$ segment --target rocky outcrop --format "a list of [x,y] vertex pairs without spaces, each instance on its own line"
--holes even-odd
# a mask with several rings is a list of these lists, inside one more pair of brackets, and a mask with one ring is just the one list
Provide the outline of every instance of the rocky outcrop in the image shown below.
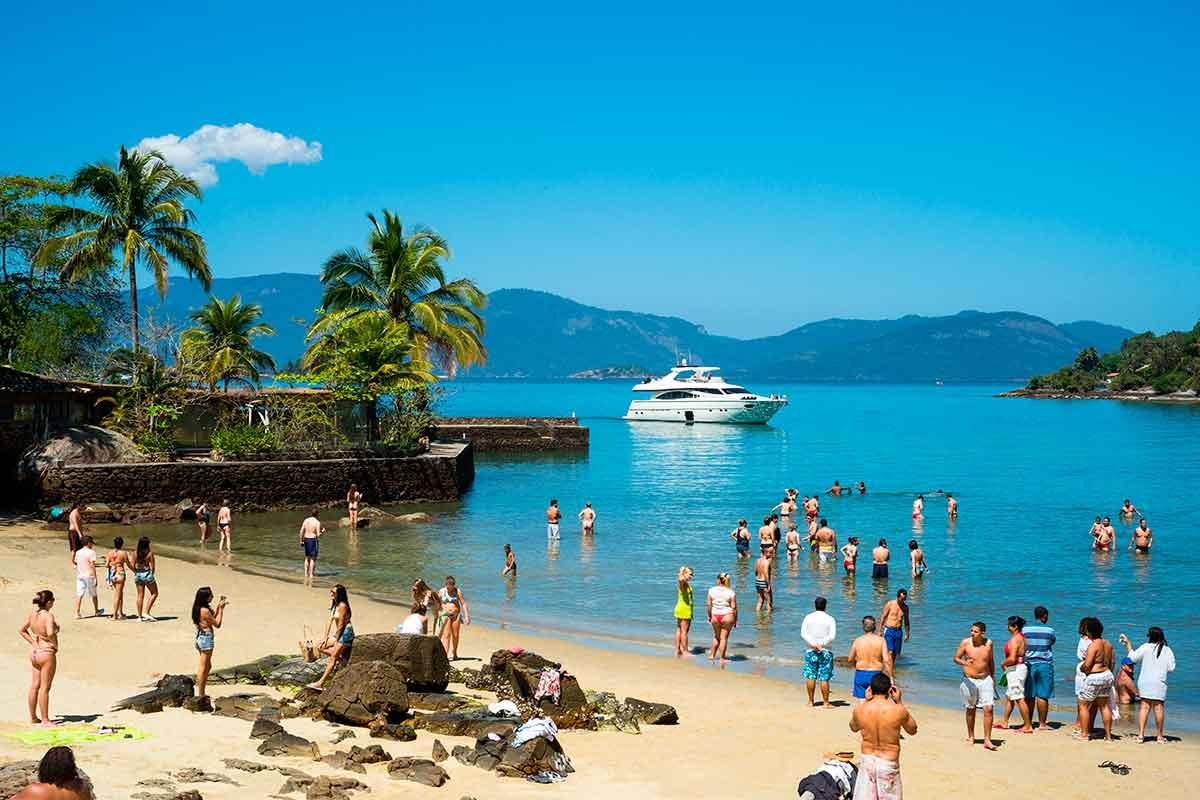
[[112,707],[112,711],[130,709],[143,713],[153,713],[161,710],[165,707],[181,707],[187,699],[195,695],[195,681],[191,676],[173,675],[166,675],[157,682],[155,689],[120,700]]
[[[8,800],[32,783],[37,783],[39,762],[35,760],[22,760],[8,763],[0,766],[0,800]],[[77,768],[77,772],[79,776],[79,794],[83,797],[92,797],[94,792],[91,780],[82,770]]]
[[547,659],[528,651],[515,654],[506,649],[493,652],[489,662],[492,672],[504,678],[503,682],[497,684],[497,693],[512,698],[523,710],[523,716],[528,717],[531,711],[535,710],[552,719],[559,728],[595,729],[595,725],[586,696],[577,679],[564,670],[560,679],[560,695],[557,702],[550,698],[535,699],[535,695],[543,669],[558,666]]
[[334,675],[323,691],[320,698],[322,713],[327,719],[365,726],[376,718],[397,723],[408,711],[408,700],[404,674],[389,663],[382,661],[367,661],[351,664]]
[[439,764],[447,760],[450,755],[443,744],[439,739],[435,739],[433,743],[431,756],[434,762]]
[[537,737],[516,747],[510,746],[506,748],[500,762],[496,767],[497,774],[502,776],[523,778],[546,772],[553,772],[564,776],[574,771],[560,744],[555,740]]
[[213,671],[209,674],[208,683],[216,685],[235,684],[266,685],[269,673],[277,668],[284,662],[289,660],[290,656],[280,655],[268,655],[254,661]]
[[300,716],[300,709],[290,700],[277,700],[264,694],[236,694],[213,699],[213,713],[218,716],[232,717],[251,722],[261,719],[276,721]]
[[415,731],[411,725],[406,723],[393,724],[378,719],[369,724],[370,737],[388,740],[405,742],[414,741],[417,737]]
[[409,691],[408,696],[410,709],[429,713],[459,711],[477,710],[484,707],[483,703],[479,700],[450,692],[446,693],[418,692]]
[[265,720],[257,720],[254,725],[249,738],[262,740],[257,750],[259,754],[273,757],[286,756],[300,757],[315,760],[320,758],[319,749],[315,743],[298,736],[292,735],[276,723]]
[[444,648],[438,637],[403,634],[380,633],[363,635],[356,637],[350,660],[351,665],[361,662],[376,661],[386,661],[404,674],[408,691],[441,693],[445,691],[449,682],[450,665]]
[[294,657],[281,662],[267,673],[266,680],[267,684],[278,689],[299,690],[321,678],[324,672],[326,662],[322,659],[312,662],[306,662],[302,657]]
[[644,701],[631,697],[627,697],[624,704],[633,712],[642,723],[653,725],[673,725],[678,723],[679,719],[675,708],[667,704]]
[[416,715],[412,721],[413,728],[425,730],[435,734],[450,736],[468,736],[476,738],[484,737],[492,733],[502,736],[508,736],[520,722],[510,717],[499,717],[484,712],[452,712]]
[[638,715],[625,704],[621,703],[614,694],[607,692],[588,692],[587,696],[592,709],[592,716],[595,721],[598,730],[640,734],[640,727]]
[[389,776],[395,779],[407,780],[433,787],[439,787],[445,784],[449,779],[448,773],[431,760],[404,757],[395,759],[389,763],[387,768]]

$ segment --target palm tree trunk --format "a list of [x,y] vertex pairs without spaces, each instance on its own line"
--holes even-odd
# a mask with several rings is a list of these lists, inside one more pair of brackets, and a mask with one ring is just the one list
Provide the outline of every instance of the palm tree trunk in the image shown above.
[[136,272],[136,262],[130,264],[129,271],[129,278],[131,305],[132,341],[131,345],[132,351],[136,354],[139,350],[139,317]]

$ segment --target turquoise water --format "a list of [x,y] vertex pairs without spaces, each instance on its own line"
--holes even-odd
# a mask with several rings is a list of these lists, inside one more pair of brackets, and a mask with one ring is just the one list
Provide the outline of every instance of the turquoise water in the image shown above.
[[[373,593],[400,597],[418,574],[431,582],[453,572],[481,620],[670,653],[676,571],[684,563],[696,569],[697,605],[719,571],[731,571],[744,613],[732,639],[733,668],[797,679],[804,649],[798,627],[815,594],[826,595],[839,626],[838,654],[844,654],[863,614],[877,614],[897,588],[909,586],[906,542],[918,538],[933,569],[911,588],[913,634],[899,663],[900,675],[922,702],[955,703],[958,673],[950,658],[974,619],[984,620],[1001,643],[1008,614],[1031,618],[1034,604],[1045,604],[1059,633],[1057,698],[1069,706],[1076,623],[1085,614],[1100,616],[1114,642],[1121,631],[1140,642],[1148,625],[1163,626],[1182,666],[1189,663],[1200,624],[1193,602],[1198,584],[1188,549],[1200,522],[1195,500],[1200,493],[1200,408],[1089,401],[1039,401],[995,398],[998,386],[890,386],[756,385],[755,391],[789,394],[792,402],[766,428],[622,422],[631,382],[455,383],[443,406],[446,414],[578,415],[591,429],[591,453],[582,456],[478,457],[476,484],[462,502],[433,508],[436,522],[363,530],[354,542],[343,532],[323,539],[321,572]],[[799,567],[781,569],[774,614],[756,619],[751,565],[737,561],[728,534],[739,517],[761,518],[791,485],[809,495],[833,482],[867,481],[869,495],[822,499],[822,511],[840,537],[859,535],[865,546],[856,580],[802,557]],[[233,563],[299,572],[298,514],[241,516]],[[1200,726],[1200,675],[1183,667],[1171,677],[1171,724]],[[1127,495],[1144,512],[1157,537],[1152,556],[1135,556],[1123,547],[1130,534],[1115,513]],[[960,519],[948,525],[943,500],[928,496],[925,523],[915,527],[909,513],[914,493],[942,488],[960,498]],[[1113,516],[1123,546],[1110,555],[1090,551],[1089,525],[1096,514]],[[874,583],[869,576],[869,546],[882,535],[893,547],[892,580]],[[556,496],[567,514],[561,544],[547,544],[542,510]],[[573,516],[590,499],[599,513],[595,541],[582,542]],[[158,540],[191,543],[193,526],[147,528]],[[499,578],[506,541],[517,553],[520,574],[515,583]],[[693,646],[709,643],[701,611],[693,629]],[[834,689],[848,695],[849,671],[839,668]]]

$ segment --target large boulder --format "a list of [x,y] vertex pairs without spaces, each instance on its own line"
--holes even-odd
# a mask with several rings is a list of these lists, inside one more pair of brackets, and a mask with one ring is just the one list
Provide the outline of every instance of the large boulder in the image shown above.
[[300,709],[287,699],[280,701],[263,694],[248,694],[244,693],[215,698],[213,712],[218,716],[232,717],[252,722],[261,719],[276,721],[300,716]]
[[404,674],[390,663],[383,661],[353,663],[334,675],[323,691],[320,700],[323,715],[328,719],[363,726],[378,718],[396,722],[404,716],[408,709],[408,699]]
[[612,692],[598,692],[594,693],[589,691],[587,694],[592,711],[592,716],[596,723],[598,730],[608,730],[636,734],[640,734],[640,727],[638,715],[625,704],[621,703]]
[[[0,766],[0,800],[8,800],[32,783],[38,783],[38,775],[39,761],[33,760],[22,760],[8,763]],[[82,770],[77,767],[77,773],[79,777],[78,795],[87,798],[95,797],[92,784],[88,776]]]
[[195,682],[193,677],[181,675],[166,675],[157,682],[155,689],[119,701],[113,706],[112,711],[131,709],[145,714],[160,711],[165,707],[182,707],[186,699],[195,696]]
[[440,787],[449,780],[449,775],[444,769],[428,759],[403,757],[392,760],[387,767],[389,776],[395,779],[407,780],[433,787]]
[[45,476],[48,470],[59,462],[65,465],[82,465],[147,462],[148,458],[131,439],[117,432],[91,425],[65,427],[51,431],[46,439],[26,450],[22,455],[19,467],[21,478],[36,482]]
[[320,758],[319,749],[315,743],[280,729],[264,739],[257,748],[257,752],[262,755],[277,757],[284,756],[298,757],[316,760]]
[[477,699],[453,693],[440,693],[416,692],[409,690],[409,709],[425,712],[443,712],[476,710],[486,707],[484,703]]
[[494,733],[500,736],[508,736],[517,726],[520,721],[509,717],[494,716],[485,711],[479,712],[448,712],[416,715],[411,723],[414,728],[425,730],[435,734],[450,736],[468,736],[476,738],[485,737],[489,734]]
[[626,697],[625,706],[631,710],[641,722],[652,725],[669,725],[678,724],[679,718],[676,709],[672,706],[666,704],[646,701],[631,697]]
[[575,677],[562,670],[560,681],[560,695],[557,702],[548,697],[534,699],[543,669],[559,666],[533,652],[512,653],[508,650],[497,650],[490,657],[490,667],[493,673],[503,677],[507,685],[501,684],[496,689],[501,696],[509,695],[522,707],[535,709],[553,720],[559,728],[595,729],[595,722],[592,717],[586,694]]
[[575,771],[558,741],[537,737],[516,747],[511,746],[507,747],[495,769],[498,775],[524,778],[544,772],[554,772],[564,776]]
[[381,633],[356,636],[349,661],[351,665],[359,662],[386,661],[405,675],[407,688],[415,692],[445,692],[449,682],[450,665],[443,645],[437,637],[408,634]]

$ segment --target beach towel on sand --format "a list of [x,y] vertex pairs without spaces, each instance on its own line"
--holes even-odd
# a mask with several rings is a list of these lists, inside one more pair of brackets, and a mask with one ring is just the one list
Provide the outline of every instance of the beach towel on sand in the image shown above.
[[117,727],[102,726],[98,727],[82,726],[77,725],[16,731],[4,734],[8,738],[13,739],[25,745],[42,747],[69,746],[95,742],[122,740],[143,740],[149,738],[149,734],[139,729],[127,726]]

